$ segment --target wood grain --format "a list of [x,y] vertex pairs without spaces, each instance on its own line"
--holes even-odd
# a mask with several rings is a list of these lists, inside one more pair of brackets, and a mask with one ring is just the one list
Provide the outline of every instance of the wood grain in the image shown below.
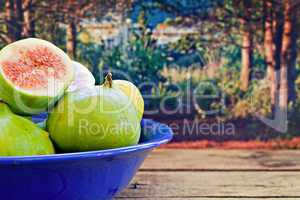
[[140,200],[161,200],[159,199],[166,200],[300,200],[300,198],[286,197],[288,198],[271,198],[267,197],[261,198],[260,197],[254,198],[242,198],[238,197],[230,198],[214,198],[216,197],[206,198],[199,197],[191,198],[182,197],[164,198],[132,198],[124,197],[126,198],[118,197],[114,199],[122,200],[120,199],[133,200],[137,199]]
[[188,172],[139,172],[128,189],[119,196],[122,197],[132,197],[136,198],[145,197],[161,198],[172,197],[262,197],[275,197],[280,198],[289,197],[300,198],[300,172],[192,172],[194,173]]
[[202,200],[253,200],[264,199],[273,200],[277,199],[284,200],[300,200],[300,151],[269,151],[221,150],[184,150],[158,149],[151,154],[126,190],[121,193],[116,199],[154,199],[173,200],[182,199],[193,200],[197,199]]
[[300,198],[288,197],[284,198],[278,197],[280,198],[264,197],[260,197],[250,198],[252,197],[246,198],[237,197],[229,198],[225,198],[207,197],[197,197],[193,198],[179,197],[167,198],[146,198],[139,198],[121,197],[117,197],[116,200],[124,200],[122,199],[131,200],[136,200],[134,199],[141,200],[161,200],[159,199],[166,200],[300,200]]
[[142,171],[169,170],[190,170],[188,171],[206,170],[210,171],[217,170],[234,170],[240,171],[245,170],[285,170],[300,170],[300,151],[292,150],[280,150],[276,151],[256,150],[217,150],[213,149],[205,150],[191,150],[159,149],[154,151],[143,165],[141,169]]

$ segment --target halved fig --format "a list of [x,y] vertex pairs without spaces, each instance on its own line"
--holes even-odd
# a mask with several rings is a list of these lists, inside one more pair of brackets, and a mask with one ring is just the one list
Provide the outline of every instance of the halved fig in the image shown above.
[[13,111],[20,114],[36,114],[46,110],[54,104],[63,94],[72,81],[74,76],[74,72],[71,59],[60,49],[51,43],[44,40],[33,38],[28,38],[9,44],[0,51],[0,99],[9,104]]

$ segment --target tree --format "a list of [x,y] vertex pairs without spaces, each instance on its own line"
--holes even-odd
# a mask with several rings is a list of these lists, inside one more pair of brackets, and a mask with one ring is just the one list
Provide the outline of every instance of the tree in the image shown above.
[[21,30],[23,16],[22,15],[22,1],[20,0],[6,0],[5,5],[5,19],[6,23],[7,37],[5,38],[5,42],[12,42],[17,40],[21,38],[22,28]]
[[63,5],[63,6],[65,10],[62,14],[64,15],[63,19],[66,24],[66,47],[67,53],[70,57],[74,59],[76,58],[77,36],[79,22],[83,19],[89,17],[96,16],[94,15],[93,15],[98,7],[97,4],[98,2],[93,0],[83,1],[76,1],[70,0],[65,3],[65,1]]
[[251,1],[245,0],[243,0],[244,15],[241,19],[242,27],[242,42],[241,49],[242,47],[241,76],[240,74],[241,90],[246,92],[249,86],[251,69],[252,68],[252,64],[253,44],[252,26],[251,17]]
[[71,20],[67,23],[66,34],[66,46],[67,54],[73,59],[77,58],[76,57],[77,37],[77,23],[73,20],[69,19]]
[[71,58],[76,58],[77,35],[80,24],[84,19],[98,19],[110,12],[124,13],[131,4],[131,0],[88,0],[84,1],[66,0],[54,0],[50,2],[43,0],[5,0],[5,6],[2,8],[5,12],[3,19],[6,31],[0,32],[0,39],[5,43],[9,43],[23,38],[36,36],[35,25],[38,24],[46,26],[46,24],[40,23],[40,21],[53,22],[57,27],[57,24],[66,24],[66,49]]
[[297,53],[296,52],[296,44],[297,36],[296,23],[297,9],[293,9],[292,2],[291,0],[284,0],[284,19],[283,30],[282,41],[280,63],[280,77],[279,100],[279,106],[282,111],[287,111],[289,101],[293,103],[296,97],[295,92],[295,66]]
[[270,83],[270,88],[271,106],[273,107],[275,106],[276,98],[276,93],[278,81],[277,82],[275,71],[275,54],[274,33],[274,24],[275,26],[274,19],[274,14],[273,5],[274,7],[272,0],[264,0],[264,19],[265,17],[264,26],[264,45],[265,61],[267,68],[267,72],[266,76]]
[[2,34],[2,38],[6,43],[14,41],[17,38],[15,38],[13,22],[14,24],[14,5],[12,0],[6,0],[5,5],[5,18],[4,20],[6,23],[7,37],[4,37],[3,35],[6,33]]
[[5,23],[5,29],[6,31],[1,32],[0,35],[2,42],[6,43],[10,43],[19,39],[29,37],[33,37],[35,32],[34,27],[34,23],[35,17],[34,19],[35,12],[33,8],[34,4],[38,4],[37,3],[37,1],[34,3],[33,0],[5,0],[5,4],[4,11],[5,9],[5,14],[2,18],[2,19]]
[[[98,19],[110,12],[125,13],[127,8],[131,5],[131,0],[92,0],[80,1],[68,0],[64,1],[56,0],[52,3],[56,5],[52,8],[53,17],[59,21],[66,24],[66,48],[68,55],[72,58],[76,58],[77,37],[78,31],[80,24],[84,19]],[[56,10],[60,10],[60,12],[56,12]]]
[[33,9],[34,4],[33,0],[24,0],[23,3],[22,7],[23,11],[23,21],[22,36],[25,37],[35,37],[35,16],[34,7]]
[[[162,4],[161,8],[168,11],[174,12],[178,16],[185,19],[184,21],[188,22],[199,28],[199,35],[201,36],[201,40],[206,40],[203,44],[209,44],[209,50],[213,46],[218,46],[215,44],[230,45],[234,44],[241,48],[241,61],[240,84],[240,89],[243,91],[247,91],[250,83],[251,70],[253,61],[254,39],[255,36],[254,27],[260,25],[261,11],[256,9],[254,13],[254,8],[260,7],[261,3],[260,1],[252,0],[237,0],[215,1],[196,1],[198,6],[195,6],[195,1],[191,0],[177,1],[155,0],[161,4]],[[237,35],[241,37],[241,41],[238,39]],[[183,8],[188,7],[188,10]]]

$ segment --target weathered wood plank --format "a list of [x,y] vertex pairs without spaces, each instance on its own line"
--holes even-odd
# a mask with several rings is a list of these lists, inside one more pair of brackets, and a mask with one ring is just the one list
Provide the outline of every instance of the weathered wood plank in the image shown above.
[[276,151],[260,150],[218,150],[214,149],[202,150],[189,150],[167,149],[156,149],[149,157],[141,168],[144,171],[167,170],[188,170],[192,171],[203,170],[238,170],[300,170],[300,151],[294,150],[280,150]]
[[141,170],[137,175],[128,189],[119,195],[118,199],[172,199],[227,200],[240,199],[244,200],[257,199],[284,199],[300,199],[300,151],[293,151],[289,150],[285,151],[269,151],[263,150],[259,151],[223,150],[186,150],[164,149],[158,149],[151,154],[144,164]]
[[209,198],[202,197],[188,198],[183,197],[165,198],[130,198],[126,197],[122,198],[123,197],[117,197],[116,200],[119,199],[119,200],[123,199],[130,200],[137,200],[135,199],[142,200],[176,200],[300,200],[300,198],[288,198],[290,197],[284,198],[275,198],[269,197],[271,198],[266,197],[260,198],[262,197],[252,198],[239,198],[241,197],[233,198],[217,198],[213,197]]
[[234,172],[230,171],[228,172],[153,172],[139,172],[128,188],[118,196],[122,198],[149,198],[153,199],[170,198],[212,198],[246,198],[278,198],[280,199],[289,198],[295,199],[300,197],[300,172],[289,172],[285,171],[281,172]]

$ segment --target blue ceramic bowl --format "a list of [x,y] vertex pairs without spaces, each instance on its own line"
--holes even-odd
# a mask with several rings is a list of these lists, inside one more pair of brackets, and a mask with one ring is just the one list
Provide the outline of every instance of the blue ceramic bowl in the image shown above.
[[171,140],[173,134],[170,128],[163,124],[157,123],[151,120],[142,120],[142,135],[140,143],[138,145],[122,148],[97,151],[39,156],[17,157],[0,157],[0,199],[7,200],[18,200],[22,199],[27,200],[96,200],[111,199],[127,186],[148,154],[156,147]]

